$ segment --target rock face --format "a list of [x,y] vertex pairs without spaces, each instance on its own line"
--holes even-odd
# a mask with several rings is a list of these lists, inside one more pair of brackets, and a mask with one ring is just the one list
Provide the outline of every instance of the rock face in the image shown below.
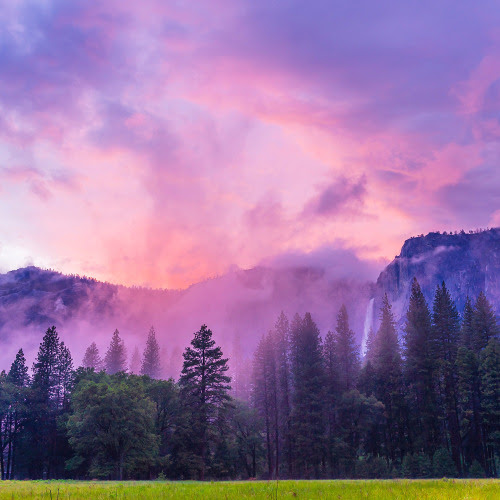
[[480,232],[470,233],[461,232],[457,234],[433,233],[409,239],[404,244],[399,255],[392,261],[380,275],[376,284],[375,311],[379,310],[383,294],[387,293],[400,327],[404,324],[404,317],[408,306],[412,279],[416,276],[431,309],[436,286],[444,281],[460,313],[462,312],[467,295],[474,301],[478,294],[483,291],[496,310],[500,312],[500,227]]

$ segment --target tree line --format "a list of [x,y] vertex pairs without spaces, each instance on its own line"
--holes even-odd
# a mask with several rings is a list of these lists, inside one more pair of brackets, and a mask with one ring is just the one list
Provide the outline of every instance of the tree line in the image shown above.
[[160,379],[160,351],[154,329],[150,330],[142,357],[135,352],[134,372],[127,373],[125,346],[116,329],[103,359],[94,342],[87,348],[81,366],[75,369],[69,350],[61,340],[55,327],[47,328],[30,374],[23,353],[20,349],[9,371],[0,373],[0,470],[2,479],[25,478],[92,478],[147,479],[167,477],[172,479],[287,478],[498,476],[500,452],[500,341],[496,317],[483,292],[473,304],[469,299],[460,317],[444,283],[437,288],[431,311],[414,279],[401,344],[387,295],[382,302],[379,330],[369,332],[366,355],[361,357],[345,306],[338,311],[336,328],[322,337],[310,313],[289,319],[281,312],[273,329],[263,336],[253,356],[250,401],[241,401],[231,396],[228,360],[213,340],[211,331],[203,324],[183,353],[183,368],[178,381]]
[[413,279],[401,346],[387,294],[383,300],[378,331],[369,333],[366,354],[362,361],[345,305],[338,312],[336,330],[327,333],[323,341],[310,314],[295,315],[291,322],[282,313],[273,328],[260,342],[254,357],[253,404],[264,424],[267,477],[388,477],[497,476],[500,453],[500,354],[499,331],[495,314],[485,295],[481,292],[474,305],[468,299],[461,319],[444,283],[437,287],[431,312],[416,279]]

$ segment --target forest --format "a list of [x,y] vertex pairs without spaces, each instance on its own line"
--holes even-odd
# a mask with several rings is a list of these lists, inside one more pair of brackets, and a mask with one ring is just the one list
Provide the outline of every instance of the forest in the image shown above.
[[0,466],[2,479],[45,479],[66,478],[89,479],[132,479],[363,478],[498,477],[500,460],[500,334],[496,315],[484,293],[468,301],[459,313],[444,282],[437,287],[432,305],[427,303],[415,278],[403,327],[399,333],[387,295],[379,312],[379,329],[370,332],[366,354],[362,357],[344,305],[339,310],[335,327],[322,336],[310,313],[289,318],[282,312],[271,330],[262,337],[253,356],[249,398],[237,399],[229,374],[230,363],[204,324],[183,352],[183,365],[179,380],[161,380],[160,350],[153,327],[149,333],[137,374],[127,371],[125,346],[117,329],[103,358],[94,342],[88,347],[80,367],[76,367],[70,352],[54,327],[47,328],[31,371],[20,348],[9,370],[0,373]]

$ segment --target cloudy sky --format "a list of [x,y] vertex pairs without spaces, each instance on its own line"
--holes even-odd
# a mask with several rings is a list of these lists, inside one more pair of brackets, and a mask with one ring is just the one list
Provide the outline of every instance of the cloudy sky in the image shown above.
[[382,262],[392,259],[406,237],[435,230],[453,230],[500,225],[500,8],[495,1],[298,1],[292,0],[94,1],[2,0],[0,12],[0,269],[4,271],[30,263],[122,283],[178,288],[236,267],[247,268],[263,262],[283,261],[283,256],[348,255],[364,260]]

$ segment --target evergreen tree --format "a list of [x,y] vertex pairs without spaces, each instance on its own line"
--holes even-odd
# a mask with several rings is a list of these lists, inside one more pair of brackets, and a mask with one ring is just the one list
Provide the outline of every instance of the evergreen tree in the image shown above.
[[335,336],[332,331],[328,331],[325,337],[323,348],[323,352],[325,375],[326,380],[325,389],[326,396],[325,400],[326,412],[327,438],[327,447],[328,461],[330,465],[332,475],[338,474],[338,461],[334,450],[337,448],[338,436],[338,427],[337,408],[340,397],[339,385],[338,380],[339,379],[337,361]]
[[338,456],[344,454],[344,468],[349,461],[351,473],[354,465],[352,448],[348,454],[350,458],[346,459],[346,453],[339,444],[338,422],[338,405],[343,395],[356,387],[360,370],[359,349],[355,342],[355,336],[349,325],[349,321],[346,306],[342,305],[337,316],[337,322],[335,333],[329,332],[326,336],[323,349],[324,362],[326,373],[326,400],[327,430],[328,440],[327,444],[329,460],[334,474],[339,474],[339,463]]
[[69,403],[69,397],[72,385],[72,362],[71,355],[64,343],[60,341],[55,326],[48,328],[41,342],[37,357],[33,366],[33,373],[31,397],[28,402],[29,410],[28,422],[26,423],[29,439],[23,443],[23,451],[18,454],[24,455],[33,477],[44,477],[48,478],[57,477],[64,469],[64,461],[69,451],[66,435],[58,429],[57,420],[68,407]]
[[366,351],[364,355],[363,362],[364,364],[373,359],[374,346],[375,336],[375,332],[371,326],[370,328],[367,335],[366,347]]
[[368,396],[374,395],[376,391],[377,386],[375,376],[376,376],[372,361],[371,360],[367,360],[360,370],[360,375],[358,379],[358,385],[357,387],[360,392]]
[[60,342],[57,367],[59,385],[58,398],[58,407],[64,410],[69,409],[70,395],[73,388],[74,376],[73,367],[73,363],[70,351],[65,345],[64,342]]
[[322,355],[322,349],[319,331],[310,314],[306,313],[303,319],[295,317],[291,328],[291,360],[293,387],[292,432],[294,445],[294,456],[297,466],[296,473],[303,477],[319,477],[321,464],[324,456],[324,434],[325,428],[324,413],[325,379]]
[[0,481],[6,478],[7,474],[5,470],[5,465],[4,458],[5,450],[8,444],[8,431],[5,430],[10,428],[10,410],[11,402],[10,385],[7,381],[7,376],[4,370],[0,374]]
[[82,362],[82,367],[93,369],[97,372],[103,369],[103,363],[97,346],[95,342],[92,342],[85,352]]
[[26,364],[26,360],[22,349],[20,349],[16,355],[16,357],[10,368],[8,375],[8,380],[13,384],[18,387],[24,387],[28,386],[29,382],[28,367]]
[[0,459],[1,479],[13,479],[16,468],[17,442],[26,418],[26,398],[29,382],[28,369],[23,351],[24,350],[20,349],[7,375],[3,374],[0,379]]
[[438,365],[437,376],[437,384],[440,395],[439,405],[444,411],[440,417],[444,425],[443,435],[450,442],[452,457],[458,471],[462,472],[462,445],[460,433],[457,387],[457,378],[455,365],[460,336],[459,318],[458,313],[444,282],[437,287],[434,299],[432,321],[434,346],[433,353]]
[[229,389],[230,378],[224,374],[228,371],[227,362],[220,347],[215,345],[211,330],[202,324],[201,329],[195,333],[190,347],[186,348],[183,354],[184,362],[179,382],[181,389],[181,398],[189,412],[190,427],[197,437],[198,442],[195,451],[201,460],[200,479],[204,479],[206,466],[210,451],[209,445],[213,441],[216,429],[216,424],[220,423],[230,403],[230,397],[228,393]]
[[387,459],[393,461],[397,458],[402,459],[406,451],[405,446],[405,432],[407,424],[405,415],[402,372],[402,363],[398,338],[395,327],[395,321],[387,295],[384,295],[381,311],[381,323],[375,338],[373,348],[373,367],[375,378],[375,397],[385,405],[386,423],[384,430],[385,454]]
[[469,298],[466,302],[461,329],[460,347],[457,352],[456,367],[459,417],[464,467],[470,471],[473,463],[480,463],[485,469],[489,469],[486,437],[486,433],[482,426],[481,417],[481,380],[479,367],[481,354],[490,339],[498,336],[498,325],[490,304],[483,293],[481,292],[473,309]]
[[342,305],[337,316],[337,320],[336,333],[334,337],[335,341],[335,352],[338,375],[338,381],[340,393],[348,392],[356,386],[360,368],[359,348],[355,340],[355,334],[350,328],[348,314],[345,305]]
[[485,464],[484,447],[484,442],[481,431],[480,412],[480,388],[479,365],[478,357],[472,350],[462,345],[458,349],[456,363],[458,410],[464,467],[467,469],[471,466],[473,462],[478,460],[482,463]]
[[33,367],[33,380],[32,385],[41,401],[47,405],[48,409],[57,407],[59,402],[58,398],[60,390],[59,379],[59,372],[60,340],[55,326],[51,326],[46,332],[40,345],[37,357]]
[[276,469],[276,474],[279,475],[279,459],[282,454],[283,458],[282,461],[286,462],[288,476],[292,476],[292,454],[291,431],[291,388],[289,358],[289,332],[290,328],[288,319],[282,310],[275,324],[274,331],[274,348],[276,360],[277,379],[279,432],[279,440],[276,436],[277,441],[276,448],[277,452]]
[[488,342],[492,338],[498,339],[499,335],[499,328],[497,323],[496,316],[491,305],[483,292],[480,292],[475,305],[472,324],[473,330],[473,338],[472,347],[475,352],[478,353],[487,346]]
[[278,435],[277,422],[277,390],[276,361],[272,335],[270,331],[267,335],[262,337],[255,352],[253,370],[253,384],[252,397],[253,405],[258,415],[262,418],[265,428],[268,474],[269,478],[273,477],[275,471],[276,439]]
[[115,329],[108,349],[106,353],[104,361],[106,372],[109,374],[114,374],[121,371],[126,371],[126,349],[123,341],[120,337],[118,329]]
[[481,398],[481,422],[485,438],[485,447],[486,465],[485,469],[488,475],[492,476],[496,476],[498,472],[496,466],[497,461],[500,457],[500,342],[495,338],[491,338],[486,347],[482,352],[480,358]]
[[161,372],[160,353],[160,349],[156,337],[155,331],[153,325],[149,332],[145,350],[144,351],[142,364],[141,369],[141,374],[146,375],[157,380],[160,376]]
[[446,448],[438,448],[434,454],[433,459],[433,475],[436,477],[457,477],[457,469],[455,464],[449,452]]
[[414,452],[424,451],[431,459],[435,450],[439,437],[439,429],[437,425],[437,418],[436,397],[434,385],[435,362],[433,356],[433,345],[431,317],[426,301],[416,278],[413,278],[409,307],[406,315],[405,332],[405,362],[404,371],[407,388],[407,398],[408,404],[412,410],[410,414],[410,434]]
[[129,367],[129,373],[132,374],[138,375],[140,374],[141,364],[141,358],[139,350],[137,346],[135,346],[134,349],[131,359]]
[[474,350],[474,309],[469,296],[467,296],[466,299],[461,327],[460,336],[460,344],[470,350]]

